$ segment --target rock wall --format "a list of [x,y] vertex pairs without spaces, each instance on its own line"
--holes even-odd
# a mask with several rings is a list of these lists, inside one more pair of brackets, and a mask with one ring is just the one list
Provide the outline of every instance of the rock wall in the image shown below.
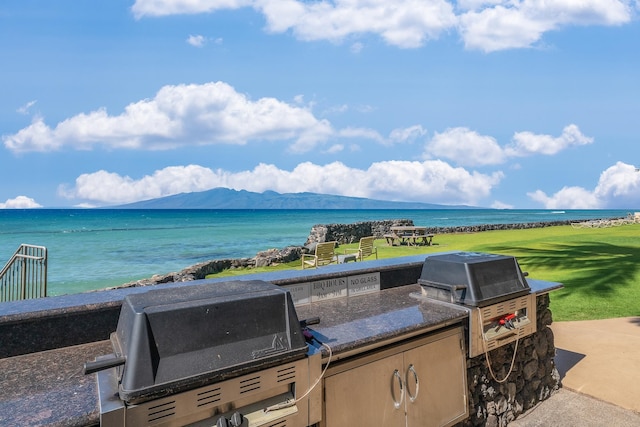
[[294,261],[301,258],[301,254],[307,249],[297,246],[291,246],[281,249],[270,249],[266,251],[260,252],[253,258],[221,259],[206,261],[186,268],[178,272],[174,272],[163,275],[155,275],[150,278],[143,279],[127,283],[118,287],[150,286],[157,284],[176,282],[181,282],[204,279],[208,275],[215,274],[228,269],[249,268],[261,267]]
[[[561,387],[559,374],[554,362],[555,350],[553,333],[549,326],[552,322],[552,316],[549,307],[549,295],[545,294],[537,297],[537,332],[520,340],[513,369],[507,380],[501,383],[492,378],[484,355],[467,360],[467,368],[470,418],[460,425],[467,427],[483,426],[488,427],[504,427],[525,411],[532,408],[538,403],[548,398]],[[501,380],[508,374],[516,344],[512,343],[489,352],[489,358],[495,377]]]
[[319,224],[312,227],[310,234],[305,242],[305,246],[309,246],[318,243],[336,241],[340,244],[346,244],[356,242],[362,237],[373,236],[377,238],[383,238],[384,234],[388,234],[391,226],[414,226],[413,220],[405,219],[398,219],[396,220],[389,220],[375,221],[359,222],[351,224],[326,224],[328,225]]
[[[259,253],[253,258],[223,259],[208,261],[191,266],[179,272],[174,272],[163,275],[156,275],[150,278],[127,283],[118,287],[148,286],[155,284],[203,279],[208,275],[217,273],[227,269],[262,267],[296,260],[300,258],[302,253],[312,252],[316,242],[336,241],[340,244],[357,242],[360,238],[373,235],[377,238],[383,238],[384,234],[389,234],[391,226],[414,226],[413,220],[407,219],[388,220],[359,222],[351,224],[319,224],[313,226],[307,239],[303,246],[291,246],[281,249],[271,249]],[[470,226],[446,227],[428,227],[427,232],[431,234],[468,233],[496,230],[524,229],[563,225],[570,225],[571,221],[554,221],[552,222],[541,222],[506,224],[489,224]]]
[[[390,232],[390,227],[395,226],[414,226],[413,220],[407,219],[398,219],[396,220],[391,220],[360,222],[351,224],[319,224],[312,227],[310,234],[305,242],[305,246],[309,246],[319,242],[336,241],[340,244],[356,242],[361,238],[374,235],[377,238],[382,238]],[[515,223],[509,224],[486,224],[470,226],[444,227],[427,227],[427,234],[473,233],[485,231],[500,230],[509,230],[539,228],[553,226],[570,225],[571,221],[554,221],[550,222]]]

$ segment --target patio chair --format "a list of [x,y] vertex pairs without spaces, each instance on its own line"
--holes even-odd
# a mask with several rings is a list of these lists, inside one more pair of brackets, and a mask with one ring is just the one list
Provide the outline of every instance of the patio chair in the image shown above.
[[335,254],[336,241],[331,242],[317,243],[314,254],[302,254],[301,258],[302,262],[302,268],[316,268],[320,266],[331,264],[333,262],[337,262],[337,258]]
[[345,249],[345,254],[349,253],[347,252],[357,253],[357,257],[361,262],[365,257],[371,256],[375,254],[376,259],[378,259],[377,249],[374,245],[375,236],[370,236],[368,237],[364,237],[360,239],[359,243],[359,247],[356,249]]

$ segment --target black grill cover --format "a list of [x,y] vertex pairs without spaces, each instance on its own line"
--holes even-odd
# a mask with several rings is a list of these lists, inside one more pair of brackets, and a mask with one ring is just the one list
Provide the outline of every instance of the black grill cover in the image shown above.
[[459,303],[472,306],[485,306],[527,294],[531,291],[515,257],[492,254],[471,252],[459,252],[426,257],[419,282],[423,286],[423,291],[428,297],[444,301]]
[[126,297],[123,303],[116,332],[111,337],[116,354],[127,357],[121,375],[119,394],[123,400],[135,403],[197,387],[252,371],[304,357],[307,348],[289,291],[264,281],[230,281],[151,291]]

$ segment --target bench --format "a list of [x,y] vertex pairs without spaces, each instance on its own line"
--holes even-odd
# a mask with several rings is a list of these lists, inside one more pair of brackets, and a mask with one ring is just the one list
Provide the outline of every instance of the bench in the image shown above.
[[434,234],[425,234],[403,233],[392,233],[388,234],[385,234],[384,237],[386,241],[389,246],[394,246],[396,241],[397,241],[399,245],[405,243],[409,245],[416,245],[420,244],[428,246],[432,245]]

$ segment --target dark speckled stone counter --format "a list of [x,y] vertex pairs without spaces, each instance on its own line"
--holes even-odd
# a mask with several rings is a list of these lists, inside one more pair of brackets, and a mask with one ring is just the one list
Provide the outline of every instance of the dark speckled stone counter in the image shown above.
[[85,376],[82,371],[84,362],[92,360],[98,355],[107,354],[112,351],[109,340],[8,358],[0,360],[0,426],[84,426],[98,424],[99,418],[96,378],[95,374]]
[[[0,426],[78,426],[95,425],[99,423],[99,411],[97,393],[96,374],[86,375],[82,374],[83,364],[97,356],[112,353],[109,340],[0,359]],[[406,336],[415,335],[462,322],[467,316],[466,311],[416,298],[411,294],[420,294],[419,285],[409,285],[360,296],[326,301],[296,308],[300,320],[317,316],[321,319],[320,324],[312,326],[315,336],[332,347],[336,359],[360,350],[399,340]]]
[[[401,340],[406,337],[444,328],[451,325],[458,324],[468,317],[467,310],[415,297],[421,293],[420,285],[409,285],[360,296],[331,300],[298,307],[296,311],[300,320],[320,317],[320,323],[309,328],[318,339],[332,348],[334,360],[369,347]],[[323,349],[324,356],[329,354]]]

